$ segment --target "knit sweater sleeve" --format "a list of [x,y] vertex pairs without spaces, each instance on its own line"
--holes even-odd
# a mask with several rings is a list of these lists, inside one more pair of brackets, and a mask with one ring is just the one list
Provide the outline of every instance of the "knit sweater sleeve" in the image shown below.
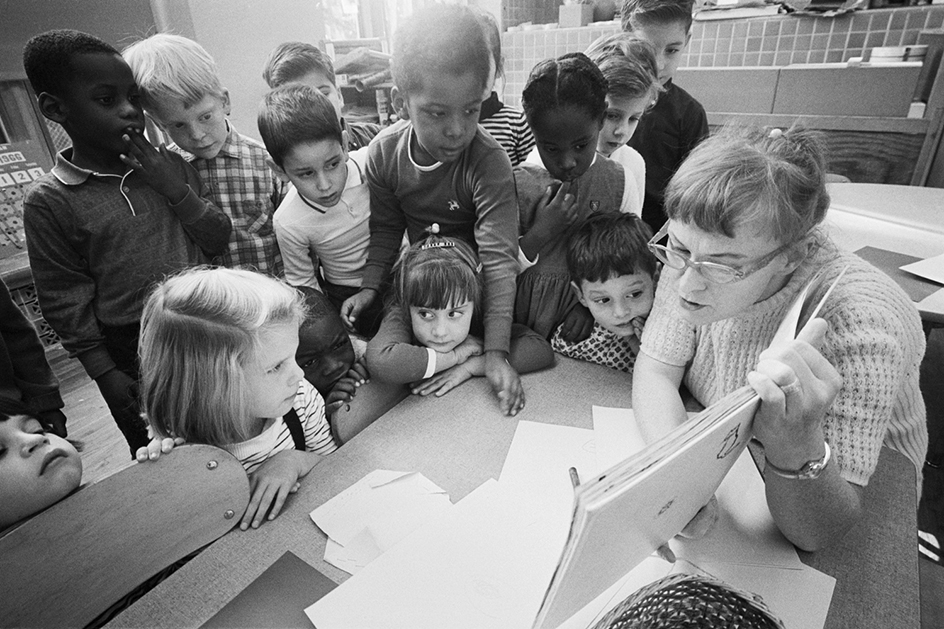
[[674,273],[663,271],[658,284],[652,309],[647,319],[643,333],[641,351],[650,357],[664,363],[675,366],[686,366],[694,356],[696,345],[696,329],[682,319],[677,309],[677,278]]
[[[392,142],[396,150],[396,137],[388,133],[382,135],[368,147],[366,178],[370,193],[370,217],[369,221],[370,237],[367,260],[364,267],[362,282],[362,287],[378,290],[389,273],[398,254],[406,226],[406,220],[403,210],[395,193],[398,162],[398,156],[395,150],[387,150]],[[404,150],[408,150],[408,143]]]
[[513,324],[508,362],[518,373],[523,374],[541,370],[553,366],[554,362],[553,350],[548,340],[526,326],[519,324]]
[[898,286],[883,274],[860,261],[847,272],[848,282],[841,284],[821,316],[830,323],[823,354],[842,376],[842,386],[825,419],[825,432],[843,479],[865,486],[876,466],[882,445],[886,443],[911,459],[920,471],[927,448],[925,409],[918,385],[920,364],[924,351],[924,337],[917,311]]

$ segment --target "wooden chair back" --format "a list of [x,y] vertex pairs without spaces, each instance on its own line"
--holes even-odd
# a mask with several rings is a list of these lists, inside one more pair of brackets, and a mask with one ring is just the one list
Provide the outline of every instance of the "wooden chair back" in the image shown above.
[[84,627],[155,574],[227,533],[240,519],[249,501],[248,478],[240,463],[230,454],[212,446],[183,444],[154,462],[135,464],[103,480],[83,488],[35,516],[0,538],[0,617],[4,626]]

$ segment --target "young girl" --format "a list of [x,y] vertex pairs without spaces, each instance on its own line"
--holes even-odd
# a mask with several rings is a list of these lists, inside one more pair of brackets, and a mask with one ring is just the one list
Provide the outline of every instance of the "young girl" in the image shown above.
[[522,104],[537,143],[536,152],[515,170],[521,237],[519,243],[523,256],[535,263],[519,275],[514,318],[546,338],[564,321],[564,338],[571,341],[587,338],[594,320],[587,309],[580,305],[571,289],[565,254],[568,231],[576,223],[597,212],[640,211],[641,197],[627,198],[627,175],[619,164],[597,154],[596,150],[606,108],[607,83],[600,70],[582,53],[572,53],[539,63],[532,71],[522,95]]
[[503,104],[495,87],[504,76],[500,30],[497,22],[492,13],[478,7],[470,7],[476,15],[485,33],[494,63],[494,69],[491,94],[482,104],[479,116],[479,123],[502,147],[509,156],[512,166],[516,166],[525,160],[534,147],[535,141],[522,110]]
[[632,176],[626,181],[633,188],[630,192],[631,198],[643,199],[645,188],[645,163],[641,155],[627,144],[632,137],[643,114],[653,106],[662,88],[658,78],[658,66],[652,46],[646,42],[625,33],[619,33],[602,37],[588,47],[586,54],[599,68],[607,82],[606,111],[603,127],[597,145],[598,152],[621,164],[625,171]]
[[[392,300],[377,335],[369,342],[366,357],[371,376],[379,380],[411,384],[413,394],[441,396],[471,377],[485,375],[482,316],[483,280],[480,263],[469,245],[462,240],[435,235],[438,230],[435,223],[431,229],[433,235],[406,250],[395,267]],[[512,326],[509,362],[517,372],[526,373],[553,365],[553,354],[547,341],[527,328],[517,324]]]
[[[152,432],[166,450],[170,438],[222,447],[240,460],[250,477],[251,498],[240,528],[258,527],[266,516],[274,520],[288,495],[323,456],[337,449],[325,417],[324,400],[306,379],[295,359],[305,309],[302,295],[281,281],[250,271],[220,268],[190,269],[161,283],[145,303],[139,352],[142,369],[142,405]],[[147,448],[139,449],[138,460],[157,457],[156,440]]]

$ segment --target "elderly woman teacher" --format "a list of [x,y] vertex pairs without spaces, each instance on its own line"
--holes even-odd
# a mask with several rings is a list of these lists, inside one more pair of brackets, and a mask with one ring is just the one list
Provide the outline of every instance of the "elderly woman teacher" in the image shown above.
[[[925,411],[919,387],[919,365],[924,352],[924,337],[916,307],[892,280],[854,254],[837,249],[821,227],[828,206],[823,153],[813,132],[795,128],[788,131],[745,128],[724,130],[695,148],[667,187],[665,203],[668,221],[649,246],[664,265],[653,309],[649,316],[634,374],[633,405],[644,436],[652,441],[686,419],[678,388],[682,382],[701,404],[708,406],[739,387],[750,384],[763,400],[754,422],[754,437],[762,444],[767,501],[777,526],[792,543],[806,551],[822,548],[842,535],[861,515],[860,492],[874,470],[883,443],[911,459],[920,473],[927,447]],[[779,350],[766,350],[791,303],[816,272],[824,269],[827,284],[849,266],[819,315],[797,340]]]

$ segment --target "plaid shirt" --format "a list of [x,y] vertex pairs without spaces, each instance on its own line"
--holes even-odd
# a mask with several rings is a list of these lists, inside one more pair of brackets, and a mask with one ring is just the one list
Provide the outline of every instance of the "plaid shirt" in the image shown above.
[[214,263],[228,267],[245,266],[275,276],[283,275],[283,265],[272,221],[273,213],[284,195],[284,187],[267,164],[268,153],[262,144],[238,133],[232,123],[228,121],[229,132],[226,142],[216,157],[209,159],[198,158],[174,145],[170,147],[184,156],[198,172],[208,190],[208,198],[232,219],[233,227],[227,252],[214,259]]

